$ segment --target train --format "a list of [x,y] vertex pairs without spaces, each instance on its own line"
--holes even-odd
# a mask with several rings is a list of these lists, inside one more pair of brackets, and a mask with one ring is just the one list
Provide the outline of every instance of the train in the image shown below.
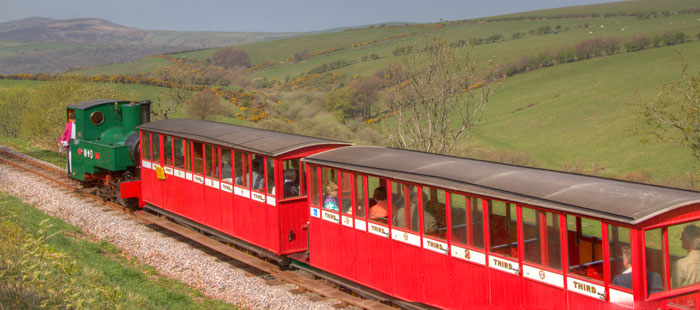
[[76,138],[71,141],[71,177],[83,181],[96,180],[110,197],[162,215],[287,266],[311,271],[331,281],[397,300],[403,308],[418,309],[697,309],[700,304],[700,192],[550,170],[376,146],[357,146],[344,142],[193,119],[168,119],[149,122],[149,101],[98,100],[70,105],[66,113],[76,115]]

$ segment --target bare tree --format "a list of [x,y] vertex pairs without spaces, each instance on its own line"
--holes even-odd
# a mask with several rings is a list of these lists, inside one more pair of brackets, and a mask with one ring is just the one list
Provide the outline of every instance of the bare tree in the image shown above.
[[642,143],[653,142],[664,142],[678,145],[691,151],[697,163],[700,163],[700,72],[693,74],[688,73],[687,64],[684,64],[680,75],[677,80],[664,84],[662,88],[651,102],[640,104],[637,116],[643,126],[636,131],[641,135]]
[[502,78],[502,74],[498,74],[497,66],[491,61],[481,69],[472,62],[471,48],[451,48],[448,42],[437,36],[427,38],[425,47],[416,52],[403,56],[399,65],[391,67],[394,72],[388,75],[392,80],[392,86],[388,90],[390,101],[390,107],[395,116],[387,131],[392,146],[442,154],[452,154],[459,143],[469,139],[471,131],[480,121],[489,98]]
[[243,50],[235,47],[230,46],[228,47],[224,47],[216,51],[211,57],[212,62],[217,65],[222,66],[226,68],[243,67],[250,67],[251,62],[249,54]]
[[204,120],[215,120],[217,114],[222,113],[223,107],[220,101],[220,97],[210,90],[203,90],[193,95],[187,102],[185,106],[185,111],[187,115],[193,118]]
[[151,113],[154,120],[164,119],[168,119],[169,116],[177,112],[178,108],[184,104],[192,95],[192,91],[188,90],[183,87],[193,84],[195,78],[190,74],[184,73],[172,67],[160,69],[153,73],[155,78],[169,82],[170,86],[158,95],[158,100],[152,104]]

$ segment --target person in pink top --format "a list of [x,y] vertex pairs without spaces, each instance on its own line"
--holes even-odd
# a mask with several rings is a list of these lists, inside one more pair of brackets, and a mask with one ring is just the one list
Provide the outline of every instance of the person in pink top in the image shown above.
[[70,113],[68,117],[70,119],[66,125],[63,133],[60,140],[59,151],[61,152],[67,149],[68,151],[68,169],[70,173],[72,171],[71,166],[71,154],[69,146],[70,144],[70,140],[75,138],[75,113]]

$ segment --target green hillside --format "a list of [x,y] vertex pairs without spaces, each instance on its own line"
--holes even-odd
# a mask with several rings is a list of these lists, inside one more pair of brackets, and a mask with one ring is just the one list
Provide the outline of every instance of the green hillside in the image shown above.
[[87,48],[100,46],[96,44],[68,43],[44,42],[26,42],[4,41],[0,41],[0,57],[10,56],[30,52],[34,52],[52,50],[71,50],[80,47]]
[[[490,102],[483,120],[474,133],[473,145],[464,148],[469,155],[472,150],[498,151],[503,150],[525,153],[540,166],[555,169],[574,163],[587,172],[596,167],[596,173],[608,176],[621,177],[628,173],[648,170],[658,180],[683,175],[695,167],[690,154],[685,150],[668,145],[642,145],[632,132],[638,125],[632,114],[631,103],[650,102],[663,84],[677,78],[684,60],[692,72],[700,70],[700,4],[697,0],[675,0],[663,1],[639,0],[536,11],[470,20],[399,26],[373,27],[287,38],[237,46],[249,54],[253,66],[263,64],[250,72],[250,78],[284,81],[304,76],[312,69],[334,62],[346,62],[350,64],[327,72],[344,74],[346,82],[354,78],[370,77],[376,71],[402,59],[395,51],[402,46],[421,46],[426,38],[436,35],[453,44],[499,37],[497,41],[473,45],[474,62],[484,65],[490,58],[501,64],[516,62],[524,56],[553,53],[562,48],[571,48],[583,41],[594,38],[619,38],[623,45],[619,53],[531,71],[508,77]],[[189,66],[206,66],[216,48],[172,55],[170,59],[153,57],[133,62],[98,67],[76,72],[84,76],[103,75],[137,75],[172,66],[178,58]],[[293,115],[288,109],[301,109],[306,112],[322,109],[324,93],[309,95],[303,100],[303,93],[267,85],[257,91],[283,100],[277,109],[279,121],[260,125],[279,130],[292,130]],[[652,38],[671,33],[683,32],[688,42],[670,46],[651,47],[643,51],[627,52],[623,44],[641,36]],[[334,124],[333,130],[343,139],[354,139],[349,133],[361,135],[356,124]],[[145,87],[140,94],[157,100],[159,94]],[[239,122],[228,116],[219,116],[220,121]],[[548,34],[537,34],[539,28],[553,29]],[[371,126],[364,126],[376,136],[382,134]],[[332,115],[316,116],[309,119],[332,119]],[[297,126],[296,130],[303,130],[315,126]],[[327,89],[346,84],[331,84]],[[513,37],[513,33],[522,33],[520,38]],[[297,122],[311,121],[297,118]]]

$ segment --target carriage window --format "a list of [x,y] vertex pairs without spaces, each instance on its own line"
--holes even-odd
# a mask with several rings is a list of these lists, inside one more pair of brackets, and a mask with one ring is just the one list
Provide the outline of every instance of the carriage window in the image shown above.
[[666,290],[665,272],[666,260],[663,253],[663,231],[661,227],[656,229],[648,230],[644,232],[645,240],[645,255],[647,271],[646,272],[647,290],[648,294],[651,294],[664,291]]
[[574,274],[593,279],[602,281],[604,273],[603,267],[602,242],[602,225],[600,221],[575,216],[571,215],[567,215],[567,230],[569,269],[569,274]]
[[541,211],[525,207],[522,210],[523,235],[524,259],[525,261],[557,269],[561,269],[560,232],[559,215],[554,213]]
[[612,285],[632,289],[632,255],[630,237],[630,230],[629,228],[608,224],[608,240],[610,264],[609,265],[609,271]]
[[174,164],[173,160],[172,143],[172,138],[169,136],[165,136],[164,154],[165,156],[165,165],[169,166],[173,166]]
[[368,202],[369,202],[369,220],[379,223],[388,224],[388,212],[389,208],[387,199],[388,195],[386,186],[387,182],[385,179],[370,176],[367,177],[368,189],[371,190],[372,195]]
[[[300,172],[301,172],[299,159],[292,159],[283,161],[283,172],[284,182],[283,186],[284,192],[284,199],[298,197],[301,195],[300,188],[301,184],[299,181]],[[301,179],[303,180],[303,176]]]
[[250,183],[249,158],[249,153],[236,150],[234,153],[235,177],[235,183],[236,185],[248,188]]
[[497,253],[506,256],[517,258],[518,254],[517,216],[516,204],[493,200],[488,202],[489,206],[489,228],[490,252]]
[[271,196],[275,196],[275,178],[274,159],[272,158],[267,158],[267,194]]
[[218,165],[218,148],[209,144],[205,144],[205,176],[218,179],[218,174],[219,170]]
[[185,148],[185,167],[187,171],[192,171],[192,151],[191,153],[192,146],[190,141],[186,141],[184,142]]
[[447,231],[446,210],[446,194],[444,190],[424,186],[422,189],[423,223],[423,233],[429,236],[445,240]]
[[392,225],[402,228],[411,230],[415,232],[419,232],[418,196],[416,186],[403,184],[396,182],[391,182],[391,188],[392,220]]
[[232,160],[231,149],[225,148],[221,148],[221,178],[223,182],[229,183],[233,183],[233,177]]
[[252,174],[251,183],[251,188],[254,190],[264,191],[265,181],[264,165],[265,157],[257,154],[252,154],[251,167],[251,176]]
[[323,208],[334,211],[339,211],[338,192],[338,187],[337,172],[335,169],[327,168],[322,168],[322,179],[323,201]]
[[700,221],[693,222],[674,225],[668,227],[668,251],[669,255],[668,262],[670,265],[671,289],[686,287],[700,283]]
[[173,139],[174,145],[174,164],[175,168],[177,168],[184,169],[185,161],[185,156],[186,152],[183,144],[183,140],[179,139]]
[[161,160],[160,155],[160,135],[153,132],[152,136],[153,152],[153,161],[159,164],[160,164]]
[[355,208],[354,213],[356,218],[365,218],[365,193],[367,188],[362,175],[358,175],[354,175],[355,189]]
[[310,203],[315,206],[319,206],[319,195],[320,193],[319,188],[319,184],[318,167],[314,166],[309,166],[310,174]]
[[142,143],[141,147],[142,153],[142,159],[150,161],[151,159],[151,155],[150,151],[151,147],[150,142],[150,133],[148,132],[142,132]]
[[452,225],[452,241],[471,246],[483,249],[484,245],[483,224],[483,199],[452,193],[450,197],[451,227]]
[[345,172],[341,172],[340,189],[341,190],[340,197],[341,212],[350,216],[352,213],[351,207],[352,203],[352,184],[350,174]]
[[193,172],[199,174],[203,174],[203,143],[193,142],[192,154],[193,162]]

